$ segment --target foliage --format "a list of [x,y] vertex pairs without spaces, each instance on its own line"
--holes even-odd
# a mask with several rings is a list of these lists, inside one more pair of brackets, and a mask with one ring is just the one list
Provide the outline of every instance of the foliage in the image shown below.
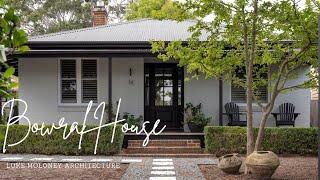
[[[265,139],[262,145],[262,150],[269,150],[279,154],[310,154],[317,155],[317,147],[318,143],[317,136],[317,128],[283,128],[269,127],[265,129]],[[236,152],[239,153],[246,153],[246,128],[242,127],[223,127],[206,126],[205,129],[205,146],[207,152],[217,154],[218,156],[223,154]],[[258,128],[254,128],[254,135],[256,136],[258,132]]]
[[[92,7],[96,4],[96,0],[63,0],[65,1],[57,0],[45,0],[41,1],[35,0],[4,0],[6,4],[16,9],[17,9],[18,13],[22,19],[21,26],[22,27],[27,30],[28,34],[33,35],[45,34],[50,33],[63,31],[68,30],[84,28],[92,26],[92,16],[91,11]],[[108,21],[122,21],[125,9],[129,1],[125,0],[121,0],[119,3],[118,0],[111,0],[109,3],[105,0],[105,4],[110,8],[107,10],[108,16]]]
[[136,119],[134,115],[127,112],[124,112],[123,116],[124,117],[122,118],[127,120],[122,122],[125,123],[127,123],[129,128],[133,126],[140,127],[141,127],[141,126],[143,122],[143,117],[141,115],[138,117]]
[[43,1],[31,0],[5,0],[5,3],[11,6],[16,9],[21,17],[22,17],[21,26],[27,30],[30,35],[35,35],[55,32],[72,29],[82,28],[91,26],[91,13],[89,4],[82,5],[80,0],[65,1],[57,0],[47,0]]
[[197,126],[202,127],[206,126],[211,118],[209,117],[210,118],[205,117],[205,115],[202,111],[202,105],[201,103],[195,106],[191,103],[187,103],[186,106],[185,111],[187,111],[187,109],[191,109],[192,115],[191,117],[187,118],[187,122],[195,124]]
[[[309,77],[305,81],[294,84],[290,84],[291,80],[297,78],[301,69],[306,68],[317,68],[316,52],[317,36],[317,16],[319,13],[319,4],[314,1],[305,0],[305,6],[300,6],[297,0],[272,1],[262,1],[254,0],[250,1],[240,0],[232,2],[226,2],[218,0],[206,1],[208,0],[187,0],[181,7],[188,11],[193,12],[197,20],[194,26],[189,28],[192,34],[186,43],[179,41],[174,41],[169,43],[161,42],[152,42],[152,52],[158,54],[158,57],[164,61],[175,59],[179,60],[179,64],[185,67],[188,73],[194,78],[198,78],[201,73],[205,74],[205,78],[221,78],[226,81],[232,82],[235,86],[246,88],[247,104],[247,111],[248,139],[249,137],[248,146],[252,147],[253,143],[252,128],[252,99],[254,98],[262,110],[262,116],[259,135],[255,144],[255,149],[259,149],[263,138],[264,128],[267,120],[274,106],[275,101],[279,94],[289,91],[316,86],[317,75],[313,73],[307,72],[305,76]],[[259,88],[269,86],[270,101],[264,104],[260,101],[258,92]],[[246,69],[245,79],[238,78],[235,72],[240,69]],[[262,77],[265,73],[269,73],[269,82]],[[203,19],[211,14],[212,20],[208,22]],[[249,151],[254,150],[250,147]]]
[[[88,155],[93,154],[97,135],[97,131],[92,131],[88,133],[83,136],[82,145],[79,151],[78,146],[80,136],[74,132],[67,140],[63,140],[63,129],[58,130],[53,130],[52,134],[50,135],[41,136],[40,133],[35,134],[31,133],[29,135],[21,144],[11,147],[6,147],[8,153],[22,153],[45,154],[52,154],[75,155]],[[113,126],[109,126],[101,129],[99,141],[97,148],[97,154],[103,155],[107,155],[119,153],[122,147],[123,140],[124,134],[121,130],[121,126],[117,126],[114,137],[113,143],[110,143],[113,129]],[[9,131],[7,142],[9,144],[17,142],[24,137],[28,130],[28,126],[20,125],[11,125]],[[6,130],[6,126],[0,124],[0,146],[2,150],[3,144],[3,137]],[[87,126],[87,128],[95,128],[92,126]],[[79,126],[79,130],[83,127]]]
[[27,41],[27,34],[23,30],[18,27],[20,20],[13,8],[5,6],[2,0],[0,0],[0,48],[1,52],[0,57],[0,65],[1,69],[0,78],[0,97],[10,98],[14,97],[13,96],[10,91],[11,89],[17,86],[16,82],[11,81],[11,78],[16,70],[12,67],[9,67],[6,63],[6,56],[11,54],[15,51],[18,51],[22,53],[27,51],[30,49],[25,44]]
[[187,12],[189,11],[185,11],[179,7],[178,3],[175,2],[171,0],[136,0],[138,1],[133,1],[128,7],[126,15],[126,19],[128,20],[132,20],[145,18],[164,19],[175,19],[173,20],[187,19],[192,18],[192,14]]

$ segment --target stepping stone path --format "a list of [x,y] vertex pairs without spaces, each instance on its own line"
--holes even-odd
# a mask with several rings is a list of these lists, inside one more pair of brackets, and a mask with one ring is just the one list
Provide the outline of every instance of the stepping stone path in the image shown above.
[[173,160],[171,159],[153,159],[152,165],[151,176],[149,179],[150,180],[176,180],[175,172],[174,167]]

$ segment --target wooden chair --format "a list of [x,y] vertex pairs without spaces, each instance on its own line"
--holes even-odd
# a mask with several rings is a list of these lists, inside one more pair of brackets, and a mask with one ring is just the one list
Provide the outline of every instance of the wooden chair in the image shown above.
[[245,115],[246,119],[246,113],[241,113],[239,109],[239,107],[236,103],[230,102],[226,104],[225,105],[225,112],[227,112],[222,114],[227,115],[229,121],[228,125],[231,126],[245,126],[247,125],[247,121],[245,118],[245,121],[241,121],[240,118],[241,115]]
[[295,124],[295,121],[298,116],[301,113],[295,113],[295,106],[291,103],[284,103],[279,106],[279,112],[275,113],[271,113],[274,117],[276,122],[276,126],[278,127],[282,125],[292,125],[294,128]]

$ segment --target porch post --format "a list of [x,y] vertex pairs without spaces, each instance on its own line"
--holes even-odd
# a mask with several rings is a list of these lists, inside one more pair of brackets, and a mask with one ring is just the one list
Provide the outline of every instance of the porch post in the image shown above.
[[108,121],[111,122],[112,122],[112,57],[109,57],[108,60]]
[[222,78],[219,78],[219,126],[222,126],[223,124],[223,83]]

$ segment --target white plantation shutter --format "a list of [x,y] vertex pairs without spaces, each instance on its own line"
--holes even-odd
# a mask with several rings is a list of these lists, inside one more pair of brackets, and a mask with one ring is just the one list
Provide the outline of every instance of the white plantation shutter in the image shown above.
[[60,60],[60,68],[61,86],[60,84],[61,90],[61,103],[77,103],[77,86],[76,67],[76,60],[70,59]]
[[[232,102],[241,103],[245,103],[246,101],[246,89],[241,87],[237,87],[232,85],[231,88],[231,100]],[[265,86],[255,91],[255,95],[258,97],[259,101],[263,102],[267,102],[268,100],[268,86]],[[236,72],[237,77],[245,81],[245,70],[241,68],[239,68]],[[260,78],[264,78],[264,79],[268,80],[268,73],[264,73],[263,75],[262,73]],[[253,76],[255,76],[254,74]]]
[[231,89],[231,101],[234,102],[246,102],[246,91],[245,89],[240,87],[236,87],[232,86]]
[[[246,89],[240,87],[236,87],[232,86],[231,89],[231,100],[232,102],[245,103],[246,101]],[[258,97],[261,102],[267,102],[268,100],[268,89],[266,85],[265,87],[261,87],[261,88],[257,90],[256,96]]]
[[82,82],[82,103],[88,103],[91,99],[93,102],[97,102],[97,62],[96,60],[86,59],[81,61],[82,76],[81,74]]

